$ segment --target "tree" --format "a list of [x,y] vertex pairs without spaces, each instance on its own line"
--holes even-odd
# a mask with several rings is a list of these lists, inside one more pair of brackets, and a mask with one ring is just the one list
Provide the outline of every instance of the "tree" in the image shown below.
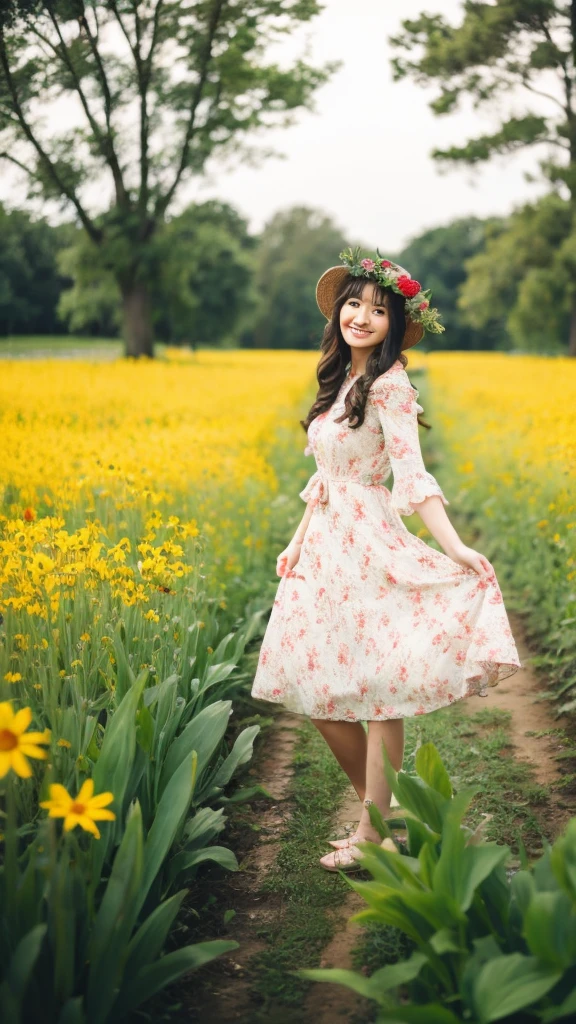
[[59,251],[69,240],[70,226],[64,225],[54,228],[41,218],[33,219],[26,212],[18,210],[8,211],[0,204],[0,321],[0,335],[31,333],[36,334],[53,334],[58,328],[57,304],[61,290],[68,283],[58,266]]
[[[264,59],[268,46],[317,14],[321,7],[314,0],[39,0],[5,4],[0,11],[0,156],[14,165],[31,181],[31,195],[60,202],[63,208],[72,208],[95,247],[101,267],[111,273],[121,294],[126,351],[133,356],[153,354],[151,286],[158,274],[157,234],[183,184],[203,172],[209,158],[227,155],[239,160],[255,154],[246,141],[250,134],[273,126],[290,124],[297,109],[311,106],[314,92],[336,68],[334,63],[316,69],[300,58],[288,68]],[[55,105],[65,99],[74,101],[81,122],[69,126]],[[94,213],[90,205],[97,188],[102,200]]]
[[486,331],[496,337],[508,335],[518,349],[537,351],[562,351],[571,314],[570,275],[575,269],[574,236],[571,232],[572,212],[570,202],[552,194],[514,212],[507,221],[489,231],[485,248],[466,262],[467,278],[461,289],[458,303],[463,319],[479,332]]
[[[173,344],[230,344],[240,336],[247,322],[251,322],[257,302],[253,289],[255,236],[248,235],[247,223],[230,204],[210,200],[199,204],[192,204],[158,229],[155,242],[159,271],[149,290],[152,321],[157,339]],[[110,336],[119,333],[120,292],[112,273],[98,264],[95,244],[79,229],[74,244],[60,254],[60,267],[72,278],[73,286],[62,294],[59,307],[60,315],[72,331]]]
[[[550,182],[555,189],[565,188],[571,207],[571,234],[576,233],[576,0],[496,0],[492,3],[466,0],[462,22],[454,27],[440,14],[423,14],[418,19],[403,21],[403,33],[390,41],[399,53],[392,61],[395,80],[410,76],[421,84],[437,83],[440,92],[430,106],[438,116],[453,111],[464,96],[471,99],[476,108],[489,104],[494,110],[496,100],[502,113],[497,131],[468,140],[464,145],[433,151],[433,157],[446,164],[463,163],[475,165],[496,155],[511,153],[525,147],[547,147],[539,163],[541,176]],[[576,279],[572,273],[566,275],[570,306],[568,338],[570,355],[576,356]],[[512,105],[520,95],[528,101],[521,112],[514,113]]]
[[261,312],[254,330],[253,343],[256,348],[317,348],[325,321],[316,304],[313,283],[327,267],[339,263],[338,254],[349,242],[330,218],[320,211],[305,207],[294,207],[276,214],[264,227],[257,253],[256,286],[261,302]]
[[427,231],[412,240],[397,258],[397,262],[409,269],[413,277],[425,283],[426,288],[431,288],[434,304],[440,309],[446,333],[435,337],[430,343],[434,350],[443,349],[493,349],[501,344],[502,333],[499,323],[495,324],[489,318],[478,323],[467,320],[458,304],[459,291],[467,280],[466,260],[484,252],[486,241],[497,230],[503,230],[506,221],[496,218],[484,220],[474,217],[458,219],[448,224]]

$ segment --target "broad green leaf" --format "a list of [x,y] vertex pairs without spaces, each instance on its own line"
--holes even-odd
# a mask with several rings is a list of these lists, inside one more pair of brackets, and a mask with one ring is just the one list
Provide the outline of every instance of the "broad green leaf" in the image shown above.
[[212,940],[191,945],[166,955],[155,963],[143,968],[132,982],[122,990],[112,1010],[109,1020],[110,1024],[121,1021],[145,1001],[176,980],[187,971],[200,967],[221,955],[238,948],[239,943],[232,940]]
[[427,825],[435,832],[441,832],[445,806],[451,803],[419,778],[400,771],[397,777],[397,797],[402,807],[411,812],[422,822]]
[[424,954],[416,951],[407,959],[394,964],[389,964],[375,971],[370,978],[371,987],[373,994],[372,998],[378,998],[382,994],[410,981],[418,976],[423,966],[428,962],[428,957]]
[[153,912],[149,915],[132,938],[128,946],[126,963],[123,975],[123,985],[129,984],[142,968],[157,958],[161,952],[171,927],[188,890],[183,889],[157,906]]
[[408,837],[408,846],[411,856],[418,857],[423,847],[429,845],[433,848],[439,842],[440,836],[438,832],[432,830],[417,818],[407,815],[405,820]]
[[[124,801],[127,784],[131,775],[136,747],[136,714],[141,695],[148,677],[148,669],[142,671],[106,725],[100,755],[93,772],[94,794],[110,791],[114,794],[113,810],[118,815]],[[115,829],[112,823],[104,823],[101,840],[92,845],[92,864],[91,871],[92,883],[95,888],[100,878],[103,864],[113,841],[113,836],[121,837],[123,824],[118,816]]]
[[488,961],[481,969],[473,986],[474,1008],[481,1024],[499,1020],[530,1006],[539,1000],[555,985],[562,975],[562,971],[540,963],[535,957],[514,953]]
[[222,808],[215,810],[209,807],[202,807],[185,823],[184,833],[186,849],[207,846],[215,836],[223,830],[227,819]]
[[558,968],[567,969],[576,964],[576,916],[571,899],[565,892],[539,892],[535,893],[525,914],[523,933],[531,953],[543,962]]
[[140,909],[173,844],[179,828],[189,808],[194,789],[196,772],[196,754],[193,750],[182,762],[167,784],[157,808],[153,823],[147,837],[144,852],[144,874],[140,892]]
[[428,742],[421,745],[416,752],[415,761],[415,769],[424,782],[446,799],[451,799],[453,794],[451,782],[447,771],[433,742]]
[[83,1007],[84,1000],[82,996],[78,996],[68,1000],[63,1007],[59,1017],[56,1024],[85,1024],[86,1020]]
[[509,857],[509,848],[492,844],[466,845],[466,837],[460,826],[462,818],[471,801],[472,791],[465,791],[457,795],[451,802],[450,811],[446,813],[442,836],[441,854],[434,870],[433,883],[434,889],[452,897],[464,912],[470,907],[476,889],[492,871]]
[[[221,765],[209,779],[208,785],[210,790],[223,788],[229,781],[238,766],[249,761],[252,756],[254,739],[260,730],[259,724],[245,728],[237,737],[232,749]],[[198,792],[198,801],[202,799],[201,791]]]
[[46,924],[39,924],[30,930],[20,941],[16,947],[9,964],[4,970],[5,976],[0,988],[0,1003],[1,1019],[7,1022],[20,1020],[22,1004],[30,978],[38,957],[47,929]]
[[141,904],[141,891],[143,875],[143,842],[141,810],[136,802],[130,809],[123,838],[115,856],[111,873],[92,930],[89,946],[89,970],[86,1001],[87,1013],[91,1024],[104,1024],[115,997],[115,992],[120,980],[128,946]]
[[449,952],[467,952],[459,943],[457,933],[449,928],[442,928],[431,937],[430,944],[435,953],[439,955]]
[[226,869],[232,871],[238,870],[239,865],[235,855],[229,848],[218,846],[213,846],[203,849],[199,849],[189,852],[185,850],[176,855],[169,863],[167,869],[167,878],[170,883],[183,872],[187,872],[193,867],[202,862],[208,860],[214,861]]
[[198,773],[200,774],[207,765],[223,737],[227,727],[232,706],[232,701],[219,701],[206,707],[191,720],[181,733],[172,743],[164,761],[159,786],[160,795],[179,766],[192,750],[196,751],[198,758]]
[[332,969],[319,969],[305,969],[289,970],[288,973],[298,977],[317,982],[327,982],[342,985],[347,988],[366,998],[375,998],[372,993],[371,979],[351,970],[334,968]]

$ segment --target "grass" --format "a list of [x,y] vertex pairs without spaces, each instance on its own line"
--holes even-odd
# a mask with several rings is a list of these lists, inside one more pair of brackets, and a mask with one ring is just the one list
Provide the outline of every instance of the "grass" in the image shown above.
[[[347,882],[339,875],[318,870],[318,860],[326,851],[326,838],[332,834],[334,808],[340,801],[348,785],[348,780],[324,741],[313,725],[305,720],[298,730],[298,741],[295,749],[292,794],[294,810],[282,840],[281,849],[276,865],[267,877],[261,892],[279,903],[281,910],[273,924],[267,926],[260,934],[268,948],[251,960],[252,988],[261,1001],[261,1010],[251,1018],[256,1022],[276,1019],[280,1007],[298,1008],[311,984],[286,972],[304,965],[317,965],[322,950],[333,935],[334,924],[328,912],[338,907],[348,891]],[[294,1021],[299,1019],[297,1012]]]

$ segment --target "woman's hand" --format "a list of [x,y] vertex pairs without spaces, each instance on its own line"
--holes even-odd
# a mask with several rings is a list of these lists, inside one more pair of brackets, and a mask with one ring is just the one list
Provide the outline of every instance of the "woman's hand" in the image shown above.
[[472,548],[460,543],[446,552],[450,558],[465,568],[472,568],[479,574],[485,576],[491,576],[495,575],[495,571],[493,567],[486,557]]
[[286,572],[292,569],[297,563],[300,556],[301,546],[301,542],[293,539],[279,556],[278,555],[276,570],[278,576],[284,576]]

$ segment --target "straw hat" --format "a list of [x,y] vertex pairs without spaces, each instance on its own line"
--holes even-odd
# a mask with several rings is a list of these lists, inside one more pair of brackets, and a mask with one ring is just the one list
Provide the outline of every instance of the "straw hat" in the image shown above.
[[[349,267],[340,265],[326,270],[319,280],[316,287],[316,298],[318,306],[327,320],[331,319],[334,303],[349,272]],[[414,322],[407,314],[406,321],[406,329],[402,345],[402,350],[412,347],[422,339],[424,332],[422,324]]]

